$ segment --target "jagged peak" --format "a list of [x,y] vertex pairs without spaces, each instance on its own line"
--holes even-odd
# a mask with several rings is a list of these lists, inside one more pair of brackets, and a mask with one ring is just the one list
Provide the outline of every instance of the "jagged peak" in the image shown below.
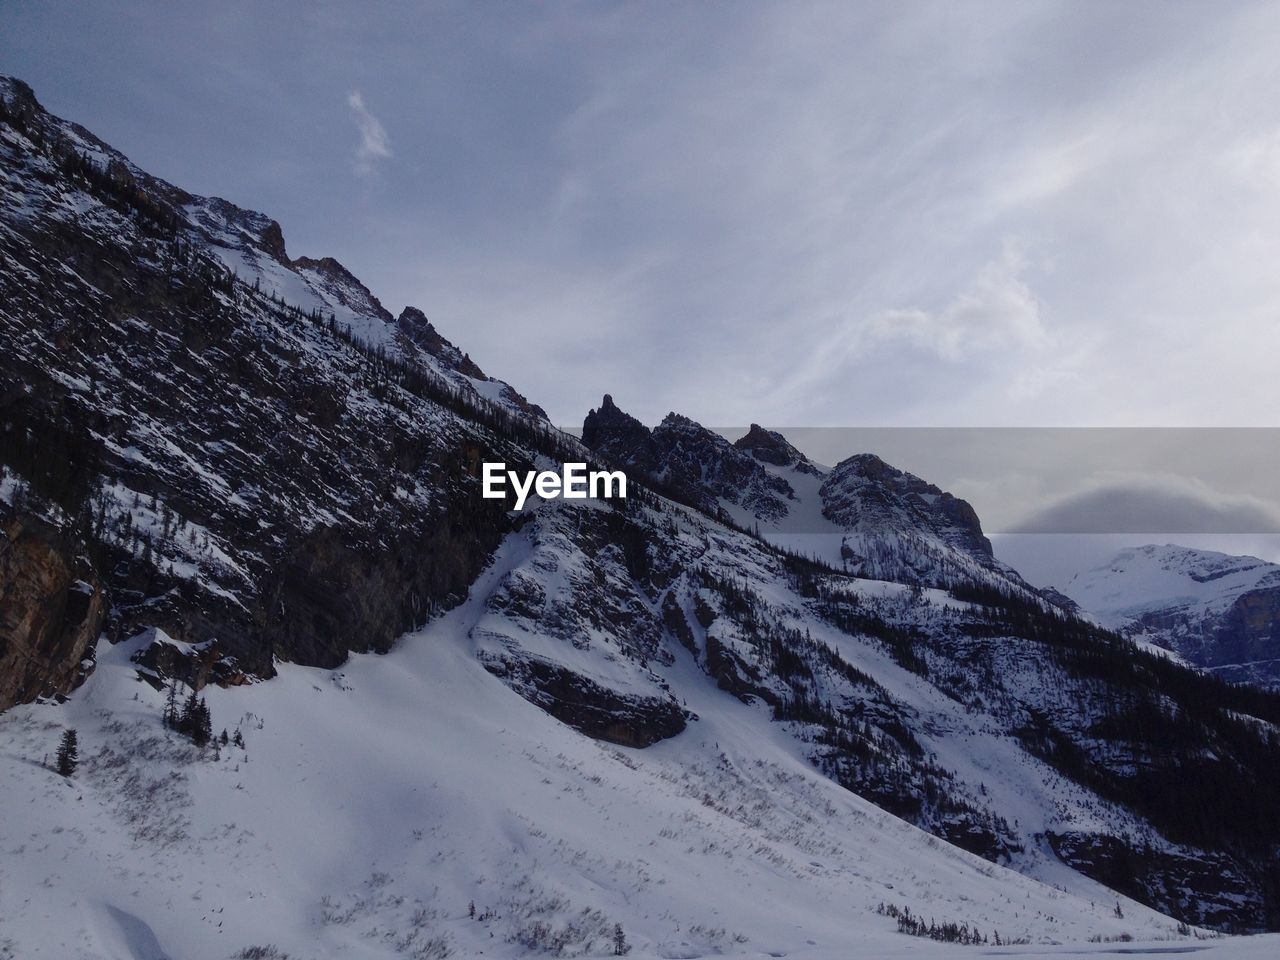
[[710,434],[712,432],[691,418],[672,411],[667,414],[655,429],[665,429],[694,430]]
[[360,283],[358,279],[342,264],[333,257],[327,256],[318,259],[305,256],[300,256],[292,261],[293,265],[314,270],[324,275],[342,279],[347,282]]
[[[630,415],[613,401],[613,394],[605,393],[599,407],[594,408],[587,413],[588,420],[593,419],[598,420],[602,419],[621,422],[625,421],[644,426],[636,417]],[[644,427],[645,431],[649,430],[648,426]]]
[[411,305],[407,305],[403,309],[398,319],[398,322],[411,322],[423,324],[434,329],[429,320],[421,309]]
[[618,407],[611,394],[605,394],[600,406],[589,411],[584,419],[582,433],[583,443],[590,448],[597,449],[603,445],[613,443],[624,437],[627,447],[647,446],[652,432],[643,423]]
[[[547,420],[547,415],[543,408],[531,402],[509,384],[487,375],[469,355],[443,336],[420,308],[409,305],[403,308],[399,316],[393,319],[388,312],[385,319],[412,343],[427,353],[443,366],[473,380],[498,384],[503,402],[536,419]],[[374,303],[382,310],[381,304],[374,299]]]
[[895,480],[902,479],[926,483],[919,478],[890,464],[877,455],[870,453],[860,453],[849,456],[835,465],[833,472],[856,475],[874,480]]
[[757,423],[752,423],[747,434],[735,441],[734,446],[759,461],[779,466],[809,465],[808,458],[795,447],[779,432],[767,430]]

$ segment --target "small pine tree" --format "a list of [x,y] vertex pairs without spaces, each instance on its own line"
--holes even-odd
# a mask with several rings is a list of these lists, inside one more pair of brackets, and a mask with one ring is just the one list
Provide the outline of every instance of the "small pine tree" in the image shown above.
[[627,941],[621,924],[616,922],[613,935],[614,956],[623,956],[630,952],[631,948]]
[[195,688],[192,687],[190,694],[184,702],[178,721],[177,728],[183,734],[193,738],[197,723],[199,707],[199,702]]
[[211,717],[211,712],[205,699],[200,698],[196,729],[193,735],[193,739],[199,747],[207,744],[213,737]]
[[78,736],[75,728],[69,728],[63,734],[56,757],[56,771],[64,777],[70,777],[75,771],[78,764]]
[[1123,919],[1124,915],[1119,901],[1116,901],[1114,910],[1114,914],[1116,918]]
[[213,737],[211,713],[204,698],[199,698],[194,686],[184,704],[176,725],[178,731],[191,738],[197,746],[206,746]]
[[233,735],[233,742],[235,746],[242,749],[246,746],[241,732],[238,728]]
[[178,692],[176,679],[173,679],[169,687],[164,714],[164,722],[165,726],[171,729],[176,729],[179,721],[179,713],[177,705],[177,700]]
[[221,733],[219,737],[219,742],[221,746],[227,746],[229,742],[229,738],[227,730],[224,728]]

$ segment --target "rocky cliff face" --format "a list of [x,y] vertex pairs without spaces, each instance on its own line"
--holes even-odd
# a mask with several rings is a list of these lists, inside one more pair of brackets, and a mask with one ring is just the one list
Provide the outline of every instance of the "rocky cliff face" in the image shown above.
[[30,513],[0,506],[0,710],[38,698],[68,694],[91,668],[93,647],[101,630],[108,608],[103,589],[92,566],[80,553],[78,544],[55,526]]
[[767,430],[754,422],[749,428],[748,433],[733,443],[734,447],[748,454],[760,462],[780,467],[794,468],[800,472],[819,476],[821,471],[800,451],[785,439],[781,433]]
[[1237,598],[1212,630],[1205,653],[1205,664],[1235,682],[1252,682],[1280,689],[1280,588],[1274,587],[1249,591]]
[[[385,650],[399,633],[460,598],[507,528],[503,506],[479,497],[477,464],[486,457],[517,461],[562,442],[514,392],[482,391],[464,356],[438,335],[405,336],[369,291],[333,260],[289,259],[278,223],[220,200],[195,197],[148,176],[82,129],[47,115],[21,83],[0,82],[0,159],[7,185],[0,200],[0,346],[0,461],[58,510],[115,601],[106,625],[115,637],[158,626],[182,643],[214,640],[231,669],[269,677],[274,658],[333,666],[351,650]],[[74,643],[56,648],[65,673],[80,659]],[[24,681],[25,696],[36,696],[38,684]],[[509,447],[517,433],[527,440],[519,450]]]
[[851,571],[892,580],[912,580],[929,586],[947,586],[966,581],[996,583],[1031,592],[1016,572],[997,561],[971,504],[913,475],[892,466],[873,454],[858,454],[843,461],[825,475],[819,492],[823,515],[844,535],[842,552]]
[[841,528],[853,532],[928,532],[942,541],[980,560],[992,559],[991,542],[983,535],[979,518],[970,504],[913,475],[891,466],[873,454],[860,454],[840,462],[824,480],[821,492],[824,514]]

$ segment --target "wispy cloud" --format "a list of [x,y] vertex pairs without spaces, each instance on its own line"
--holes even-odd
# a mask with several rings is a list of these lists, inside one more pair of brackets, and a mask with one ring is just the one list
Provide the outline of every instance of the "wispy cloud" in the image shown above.
[[939,310],[901,309],[887,311],[872,319],[868,332],[872,341],[903,340],[921,349],[933,352],[944,360],[959,361],[979,352],[1003,349],[1039,349],[1049,345],[1050,337],[1042,321],[1039,301],[1023,278],[1025,259],[1012,245],[1006,245],[1005,253],[981,267],[966,288]]
[[383,125],[368,109],[360,92],[352,91],[347,98],[347,105],[351,110],[360,133],[360,142],[355,151],[355,170],[360,176],[370,175],[379,161],[390,158],[392,154],[390,139]]

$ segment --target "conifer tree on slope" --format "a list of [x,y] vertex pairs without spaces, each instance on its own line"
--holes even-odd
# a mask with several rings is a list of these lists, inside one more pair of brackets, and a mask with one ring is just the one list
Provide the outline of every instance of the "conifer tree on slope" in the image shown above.
[[78,736],[75,728],[69,728],[63,734],[56,758],[56,771],[64,777],[69,777],[74,773],[79,761],[78,752]]

